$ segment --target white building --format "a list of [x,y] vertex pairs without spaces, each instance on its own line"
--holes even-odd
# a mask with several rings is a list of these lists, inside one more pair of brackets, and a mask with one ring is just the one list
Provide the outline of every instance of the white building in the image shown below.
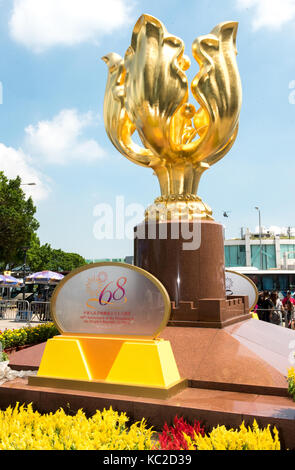
[[241,239],[237,239],[225,240],[224,244],[225,248],[225,263],[226,267],[255,267],[259,269],[281,269],[286,270],[291,269],[295,270],[295,238],[290,230],[287,236],[274,235],[271,231],[263,233],[261,239],[258,234],[251,234],[248,229],[245,234],[243,234]]

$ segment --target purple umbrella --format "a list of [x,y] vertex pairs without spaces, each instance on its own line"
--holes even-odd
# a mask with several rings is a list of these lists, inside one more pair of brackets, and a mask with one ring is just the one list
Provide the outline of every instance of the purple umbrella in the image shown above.
[[18,279],[13,277],[14,276],[6,275],[0,275],[0,287],[5,285],[7,286],[11,286],[20,284],[24,281],[22,279]]
[[42,272],[37,272],[30,275],[26,277],[26,281],[38,283],[39,282],[43,283],[44,282],[56,282],[62,280],[64,276],[62,274],[50,271],[40,271]]

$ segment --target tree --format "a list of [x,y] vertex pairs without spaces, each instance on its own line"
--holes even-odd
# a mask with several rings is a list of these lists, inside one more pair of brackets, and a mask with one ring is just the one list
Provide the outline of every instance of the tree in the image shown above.
[[51,260],[51,256],[52,252],[51,246],[49,244],[45,244],[41,246],[39,238],[35,235],[31,242],[30,248],[27,253],[27,263],[31,270],[29,271],[36,272],[48,269],[48,266]]
[[11,269],[17,265],[22,265],[24,261],[24,248],[28,249],[27,254],[26,263],[34,272],[43,270],[62,271],[69,271],[86,264],[85,259],[78,254],[72,253],[68,253],[54,249],[47,243],[42,246],[36,232],[39,227],[39,223],[34,217],[36,210],[31,197],[27,199],[21,187],[21,181],[20,177],[9,180],[0,170],[0,268],[5,269],[8,264]]
[[60,250],[53,249],[52,260],[52,266],[56,266],[57,269],[61,271],[71,271],[76,268],[77,268],[86,264],[86,260],[80,255],[75,253],[62,252],[64,251]]
[[83,257],[78,254],[65,252],[59,249],[52,249],[49,244],[40,245],[39,238],[35,237],[32,244],[30,249],[27,253],[27,262],[32,272],[36,272],[44,270],[49,270],[57,272],[64,271],[71,271],[76,268],[85,265],[86,261]]
[[39,227],[39,223],[34,217],[36,210],[31,197],[27,199],[21,187],[21,181],[20,176],[9,180],[0,170],[0,265],[4,268],[8,265],[12,267],[18,264],[22,264],[24,257],[24,247],[29,247],[34,237],[36,231]]

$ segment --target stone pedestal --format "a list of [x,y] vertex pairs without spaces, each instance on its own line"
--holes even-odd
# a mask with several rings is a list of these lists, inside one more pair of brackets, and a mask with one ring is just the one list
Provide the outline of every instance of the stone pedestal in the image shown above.
[[221,225],[213,221],[204,220],[191,222],[145,222],[135,227],[134,256],[134,263],[154,275],[160,280],[167,290],[171,300],[171,309],[170,326],[192,326],[216,328],[222,328],[236,322],[250,318],[248,301],[248,297],[226,297],[225,290],[225,275],[223,229]]

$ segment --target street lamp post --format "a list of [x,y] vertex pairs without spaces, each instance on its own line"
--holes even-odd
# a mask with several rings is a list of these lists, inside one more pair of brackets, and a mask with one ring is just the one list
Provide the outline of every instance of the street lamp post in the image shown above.
[[30,247],[26,246],[24,247],[22,247],[22,249],[24,252],[24,257],[23,274],[23,281],[24,285],[23,290],[23,300],[25,300],[25,285],[26,269],[27,252],[28,251]]
[[263,267],[263,263],[262,250],[262,234],[261,217],[261,212],[258,206],[254,208],[258,211],[259,217],[259,230],[260,248],[260,268],[262,271]]

